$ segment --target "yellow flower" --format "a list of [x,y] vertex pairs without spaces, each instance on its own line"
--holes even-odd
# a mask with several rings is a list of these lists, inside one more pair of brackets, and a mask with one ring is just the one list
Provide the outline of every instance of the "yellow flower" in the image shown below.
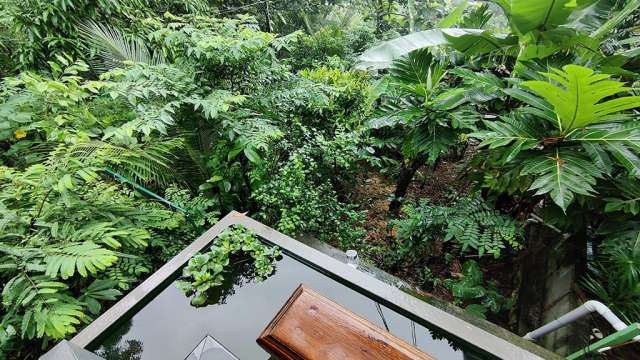
[[15,131],[15,138],[19,140],[25,138],[27,136],[27,132],[23,130],[19,129]]

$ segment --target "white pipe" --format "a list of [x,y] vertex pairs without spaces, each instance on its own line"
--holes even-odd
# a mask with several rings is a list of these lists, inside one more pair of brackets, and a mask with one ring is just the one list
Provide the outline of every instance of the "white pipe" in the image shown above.
[[[600,302],[592,300],[590,300],[573,310],[553,321],[541,327],[526,334],[524,338],[528,340],[534,340],[544,335],[554,331],[587,315],[591,313],[596,312],[608,321],[615,330],[617,331],[625,329],[628,326],[616,316],[607,306]],[[633,341],[640,341],[640,335],[634,338]]]

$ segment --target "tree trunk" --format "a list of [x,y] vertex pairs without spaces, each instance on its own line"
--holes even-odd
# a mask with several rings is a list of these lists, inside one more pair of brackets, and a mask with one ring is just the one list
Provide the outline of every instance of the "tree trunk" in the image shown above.
[[385,19],[385,13],[384,0],[375,0],[375,8],[376,30],[376,34],[380,34],[384,33],[387,29],[387,25]]
[[412,33],[416,31],[415,26],[415,11],[416,13],[415,6],[415,0],[408,0],[407,5],[409,21],[409,32]]
[[396,184],[396,188],[394,193],[394,197],[389,206],[389,215],[394,218],[398,216],[401,204],[401,199],[406,195],[408,187],[410,184],[415,174],[418,169],[423,163],[423,159],[420,158],[412,160],[409,164],[403,162],[399,172],[398,178]]
[[271,33],[273,32],[271,16],[270,9],[270,1],[268,0],[265,3],[265,16],[267,24],[267,32]]

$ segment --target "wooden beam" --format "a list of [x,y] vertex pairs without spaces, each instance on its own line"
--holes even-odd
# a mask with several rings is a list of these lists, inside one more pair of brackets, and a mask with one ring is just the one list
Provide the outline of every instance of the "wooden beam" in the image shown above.
[[435,359],[372,323],[360,317],[316,292],[300,285],[256,341],[272,355],[281,360],[339,360],[348,359],[353,360],[378,359],[401,360],[435,360]]

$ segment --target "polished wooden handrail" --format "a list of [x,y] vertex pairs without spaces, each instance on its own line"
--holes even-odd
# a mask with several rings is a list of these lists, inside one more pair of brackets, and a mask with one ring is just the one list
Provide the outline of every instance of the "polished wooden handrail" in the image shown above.
[[300,285],[256,341],[272,355],[278,359],[285,360],[383,360],[433,360],[435,359],[386,331],[312,290]]

